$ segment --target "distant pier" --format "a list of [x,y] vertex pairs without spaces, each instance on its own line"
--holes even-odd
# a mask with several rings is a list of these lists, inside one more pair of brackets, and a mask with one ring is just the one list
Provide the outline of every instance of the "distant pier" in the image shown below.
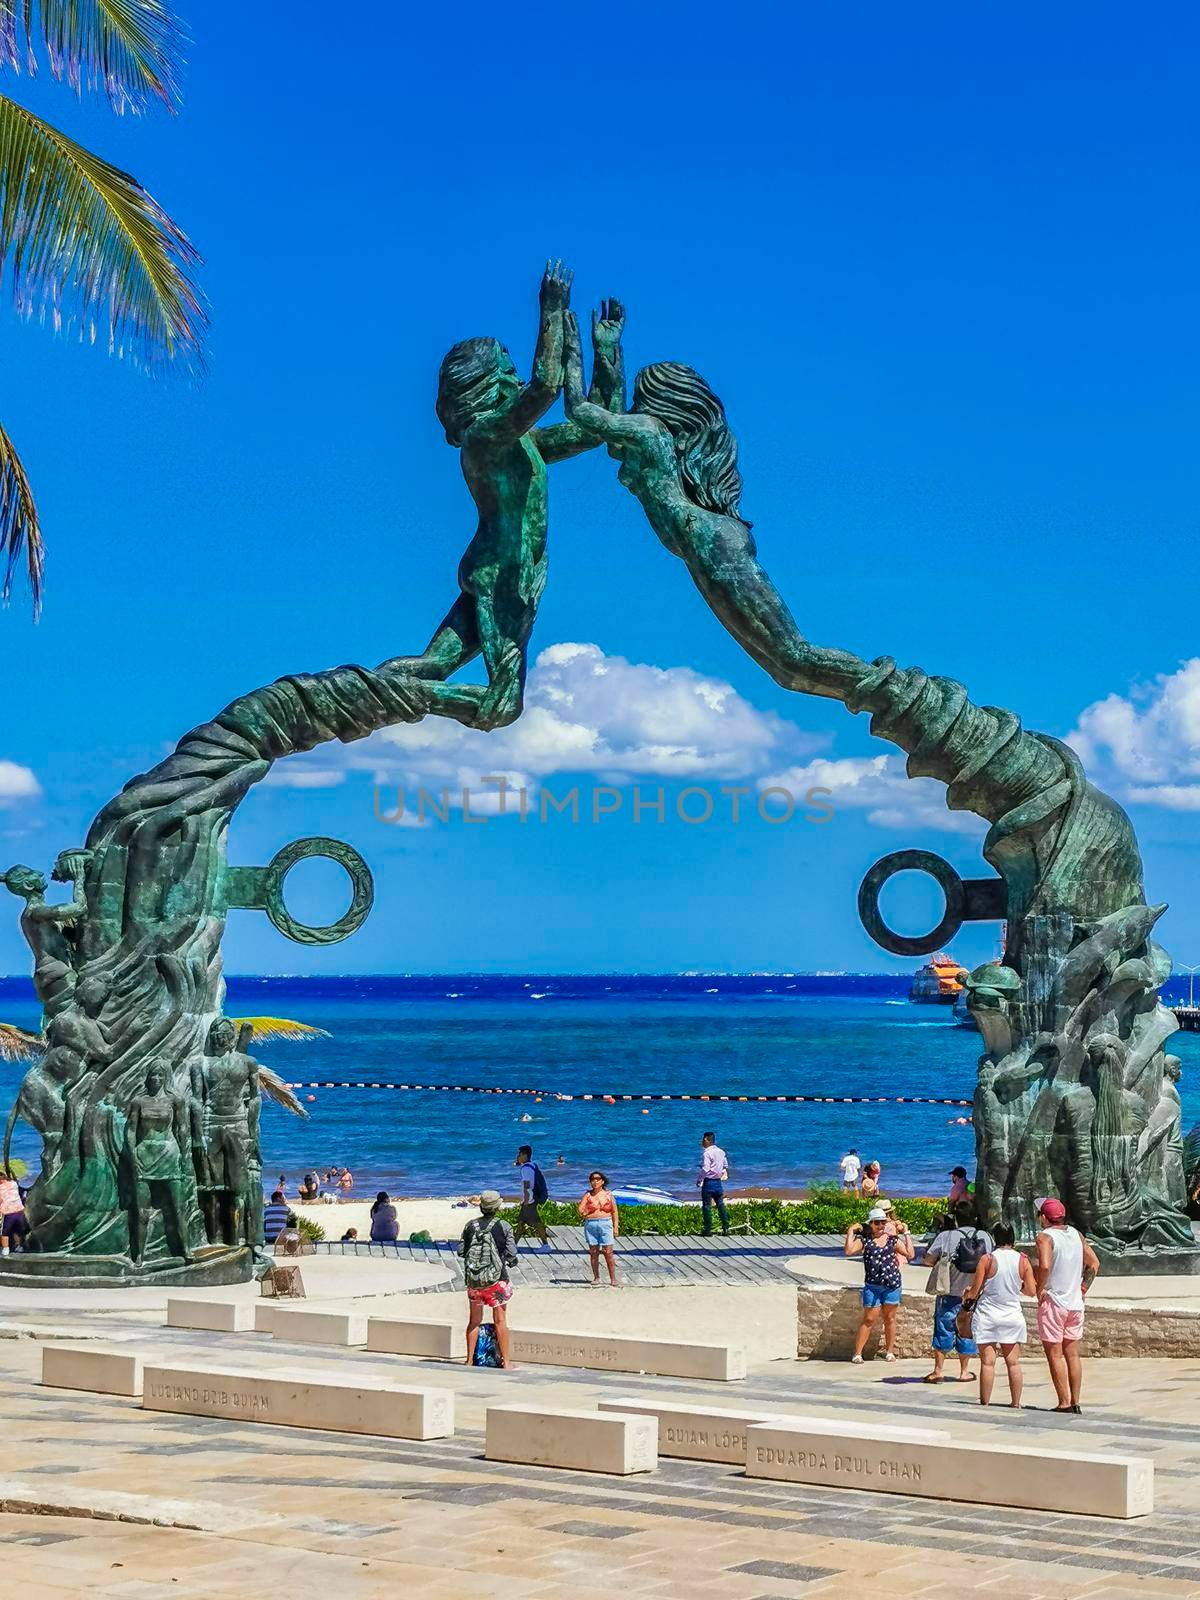
[[1177,1006],[1172,1008],[1182,1030],[1200,1032],[1200,1006]]

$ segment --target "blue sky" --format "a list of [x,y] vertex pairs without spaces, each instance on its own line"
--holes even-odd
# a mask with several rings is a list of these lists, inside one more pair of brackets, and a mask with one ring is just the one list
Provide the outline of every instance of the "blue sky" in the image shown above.
[[[1030,727],[1077,738],[1096,776],[1129,801],[1144,843],[1150,896],[1172,902],[1161,932],[1180,960],[1199,959],[1200,694],[1193,557],[1199,501],[1195,18],[1190,9],[1068,5],[971,15],[957,7],[608,6],[601,17],[550,7],[375,8],[368,30],[331,25],[328,9],[296,0],[287,17],[216,0],[184,9],[194,37],[181,116],[115,119],[46,79],[15,92],[145,182],[199,245],[214,322],[204,382],[157,381],[35,325],[4,321],[3,414],[38,488],[50,550],[45,618],[35,628],[20,597],[0,620],[0,855],[47,865],[123,782],[236,695],[284,673],[420,650],[452,598],[472,507],[432,408],[439,357],[461,336],[493,332],[529,361],[540,264],[552,253],[575,267],[577,306],[613,292],[627,300],[629,360],[686,359],[718,389],[740,440],[745,499],[764,561],[811,638],[959,677],[979,701],[1013,707]],[[534,641],[533,719],[483,754],[445,725],[307,760],[252,796],[233,822],[231,860],[262,863],[291,838],[327,832],[355,844],[377,872],[377,910],[352,942],[325,952],[288,945],[259,917],[232,918],[226,960],[232,971],[898,968],[857,927],[855,887],[879,854],[923,845],[977,875],[979,832],[944,816],[934,785],[906,787],[858,718],[780,690],[727,638],[599,455],[553,471],[550,578]],[[466,771],[506,771],[559,792],[616,778],[627,800],[615,818],[389,827],[373,817],[372,784],[454,783]],[[725,784],[815,773],[836,780],[833,821],[632,821],[630,789]],[[337,876],[316,866],[295,876],[295,910],[318,921],[340,909]],[[27,969],[13,917],[0,921],[0,972]],[[934,897],[898,888],[890,909],[915,928]],[[980,926],[954,946],[969,961],[990,955],[996,929]]]

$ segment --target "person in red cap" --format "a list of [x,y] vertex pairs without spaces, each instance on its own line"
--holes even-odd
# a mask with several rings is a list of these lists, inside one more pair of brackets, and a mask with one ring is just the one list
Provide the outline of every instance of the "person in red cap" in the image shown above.
[[1037,1239],[1036,1285],[1038,1301],[1037,1326],[1058,1400],[1056,1412],[1079,1414],[1082,1373],[1079,1346],[1083,1333],[1085,1294],[1099,1271],[1099,1259],[1082,1234],[1067,1223],[1065,1205],[1053,1197],[1035,1201],[1042,1226]]

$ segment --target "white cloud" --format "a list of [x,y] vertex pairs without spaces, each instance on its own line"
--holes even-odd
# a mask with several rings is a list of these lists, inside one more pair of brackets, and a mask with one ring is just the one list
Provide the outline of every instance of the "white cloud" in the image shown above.
[[945,786],[930,778],[908,779],[902,757],[884,754],[872,757],[835,759],[821,757],[760,779],[759,789],[773,786],[787,789],[799,801],[812,789],[831,790],[828,802],[836,812],[842,809],[865,809],[870,824],[891,829],[927,828],[982,836],[987,824],[972,813],[948,810]]
[[308,789],[328,788],[337,786],[344,782],[346,773],[342,769],[328,767],[327,757],[324,752],[318,757],[314,754],[300,755],[277,763],[263,781],[268,786]]
[[555,773],[592,773],[606,782],[621,783],[635,777],[722,779],[761,772],[769,761],[811,750],[821,742],[774,713],[760,711],[727,683],[683,667],[661,668],[606,655],[594,644],[563,643],[542,650],[529,673],[523,717],[509,727],[489,733],[472,730],[447,719],[430,717],[417,724],[387,729],[346,752],[347,764],[374,772],[379,782],[397,781],[439,789],[472,788],[472,809],[486,810],[488,803],[481,780],[486,775],[505,775],[512,786],[533,788],[538,780]]
[[11,805],[23,801],[37,798],[42,792],[34,773],[28,768],[6,759],[0,759],[0,805]]
[[1187,659],[1174,674],[1159,674],[1151,683],[1136,686],[1126,698],[1114,693],[1086,708],[1067,740],[1080,757],[1093,780],[1122,799],[1182,811],[1200,811],[1200,659]]

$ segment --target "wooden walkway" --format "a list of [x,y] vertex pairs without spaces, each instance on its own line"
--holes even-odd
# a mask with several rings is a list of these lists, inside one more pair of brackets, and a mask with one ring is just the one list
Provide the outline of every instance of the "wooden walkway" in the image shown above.
[[[803,1253],[842,1254],[841,1235],[763,1235],[738,1233],[710,1238],[650,1234],[621,1236],[617,1244],[618,1273],[630,1285],[657,1286],[697,1284],[755,1284],[792,1281],[783,1263]],[[513,1284],[555,1286],[589,1281],[591,1275],[587,1248],[580,1228],[558,1227],[551,1230],[551,1248],[542,1251],[534,1240],[524,1239],[519,1246],[519,1263],[512,1271]],[[333,1242],[317,1245],[318,1252],[389,1258],[438,1266],[453,1273],[453,1282],[443,1288],[460,1291],[463,1285],[462,1266],[453,1242],[442,1241],[423,1246],[402,1241],[395,1245]]]

